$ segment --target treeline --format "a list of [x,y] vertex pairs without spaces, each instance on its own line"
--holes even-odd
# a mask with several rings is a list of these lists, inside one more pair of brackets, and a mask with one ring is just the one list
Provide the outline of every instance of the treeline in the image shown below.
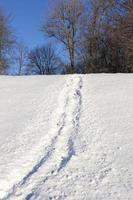
[[68,58],[63,60],[61,55],[57,55],[56,48],[52,43],[36,47],[29,51],[22,41],[17,41],[10,26],[10,20],[0,9],[0,73],[9,73],[9,67],[14,65],[18,66],[17,74],[39,74],[43,75],[46,74],[69,73],[115,73],[120,72],[125,73],[129,73],[133,72],[133,0],[59,0],[55,0],[52,8],[46,21],[41,28],[42,34],[46,34],[48,38],[53,38],[60,43],[60,48],[65,49]]

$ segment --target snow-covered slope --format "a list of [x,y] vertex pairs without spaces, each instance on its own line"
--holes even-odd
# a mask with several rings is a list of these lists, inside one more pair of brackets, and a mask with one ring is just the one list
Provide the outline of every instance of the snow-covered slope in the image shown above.
[[98,75],[81,75],[59,76],[11,77],[1,77],[0,80],[0,165],[0,199],[4,200],[8,199],[15,200],[111,200],[133,200],[133,75],[122,74],[108,75],[100,74]]

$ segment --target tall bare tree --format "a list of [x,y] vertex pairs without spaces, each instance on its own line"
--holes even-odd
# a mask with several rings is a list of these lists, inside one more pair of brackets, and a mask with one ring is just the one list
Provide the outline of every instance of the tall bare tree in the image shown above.
[[6,58],[8,50],[11,48],[14,42],[12,31],[9,25],[9,17],[5,15],[5,14],[2,10],[1,8],[0,11],[0,73],[2,73],[5,69],[7,66],[7,56]]
[[70,63],[71,68],[71,72],[75,72],[75,54],[76,46],[78,42],[79,38],[79,34],[81,19],[81,17],[83,13],[84,8],[83,3],[81,0],[60,0],[56,1],[54,8],[52,11],[46,24],[45,23],[42,29],[43,32],[47,33],[48,36],[56,38],[56,39],[64,44],[69,53]]
[[16,43],[16,47],[15,51],[16,49],[15,58],[15,63],[17,64],[18,68],[18,75],[21,75],[22,71],[22,68],[26,66],[28,57],[28,50],[27,46],[22,42],[24,41],[21,41],[19,42]]

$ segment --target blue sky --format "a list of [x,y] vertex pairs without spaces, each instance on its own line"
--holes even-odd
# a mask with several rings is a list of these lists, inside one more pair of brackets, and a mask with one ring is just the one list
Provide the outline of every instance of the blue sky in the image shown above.
[[2,7],[7,14],[11,14],[12,18],[12,25],[15,30],[15,33],[20,40],[22,40],[31,48],[37,45],[45,43],[46,39],[40,31],[40,28],[42,23],[46,18],[47,17],[50,0],[0,0],[0,7]]

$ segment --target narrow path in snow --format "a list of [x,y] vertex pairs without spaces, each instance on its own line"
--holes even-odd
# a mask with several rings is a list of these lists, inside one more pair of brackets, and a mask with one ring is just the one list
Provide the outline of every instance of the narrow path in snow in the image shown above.
[[51,143],[44,150],[40,159],[26,175],[22,179],[22,180],[11,188],[7,195],[2,200],[11,199],[23,199],[28,200],[32,198],[36,199],[36,196],[38,196],[39,187],[44,184],[53,176],[57,176],[63,168],[65,168],[68,163],[75,154],[74,142],[79,132],[79,123],[82,100],[81,90],[83,86],[82,76],[78,75],[74,75],[67,78],[66,84],[59,96],[59,105],[57,109],[52,117],[51,122],[51,129],[49,134],[55,136],[51,139]]

